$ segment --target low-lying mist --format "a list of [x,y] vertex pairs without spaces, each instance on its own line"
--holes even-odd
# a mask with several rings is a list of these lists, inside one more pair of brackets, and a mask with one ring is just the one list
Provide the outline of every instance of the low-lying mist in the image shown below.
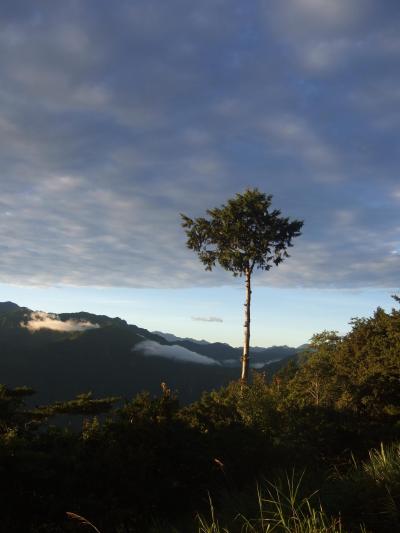
[[197,353],[177,345],[163,345],[151,340],[146,340],[139,343],[132,348],[132,351],[141,351],[145,356],[156,357],[161,357],[179,361],[195,363],[206,365],[216,365],[220,366],[220,363],[214,359]]
[[86,321],[82,321],[70,319],[65,321],[63,321],[55,314],[38,311],[31,313],[30,318],[26,323],[21,323],[21,327],[24,327],[33,332],[43,329],[47,329],[60,332],[65,332],[86,331],[86,330],[99,328],[99,325]]

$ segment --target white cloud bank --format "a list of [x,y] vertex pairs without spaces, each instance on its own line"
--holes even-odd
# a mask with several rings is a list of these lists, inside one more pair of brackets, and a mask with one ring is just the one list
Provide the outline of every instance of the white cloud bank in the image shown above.
[[85,331],[91,329],[99,328],[99,325],[86,321],[73,320],[61,321],[58,315],[39,311],[31,313],[30,320],[26,323],[21,323],[21,326],[26,328],[33,332],[43,329],[47,329],[60,332],[66,332]]
[[131,350],[136,352],[139,351],[143,352],[145,356],[156,357],[161,357],[178,361],[195,363],[207,365],[220,365],[219,362],[211,358],[197,353],[177,345],[162,345],[154,341],[147,340],[141,342],[134,346],[135,347]]

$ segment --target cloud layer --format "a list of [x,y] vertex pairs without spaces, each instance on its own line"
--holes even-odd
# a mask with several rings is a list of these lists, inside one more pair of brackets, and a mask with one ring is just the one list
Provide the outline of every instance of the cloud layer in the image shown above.
[[257,283],[279,286],[332,287],[392,287],[398,284],[400,256],[391,252],[400,249],[399,139],[400,129],[398,60],[400,49],[399,7],[397,2],[300,0],[242,2],[238,0],[192,2],[151,0],[113,3],[100,0],[70,3],[5,0],[0,21],[0,57],[3,71],[0,95],[0,157],[2,162],[0,210],[1,256],[0,282],[20,284],[155,287],[183,287],[233,283],[231,276],[220,270],[208,274],[186,247],[178,212],[198,216],[250,185],[274,195],[274,203],[287,215],[305,220],[304,230],[286,263],[257,278]]
[[21,323],[21,326],[26,328],[33,332],[44,329],[47,329],[60,332],[73,332],[77,331],[82,332],[91,329],[95,329],[100,326],[87,321],[80,321],[71,319],[62,322],[59,317],[55,314],[38,311],[36,312],[32,312],[29,320],[25,323]]
[[182,362],[187,362],[208,365],[220,365],[219,362],[211,358],[189,350],[181,346],[175,345],[170,346],[168,345],[162,345],[154,341],[146,340],[137,344],[132,350],[142,352],[145,356],[166,358]]

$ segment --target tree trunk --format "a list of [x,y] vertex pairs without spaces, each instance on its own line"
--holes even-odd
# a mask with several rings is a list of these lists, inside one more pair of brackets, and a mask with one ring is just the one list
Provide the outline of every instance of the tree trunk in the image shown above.
[[244,306],[244,343],[243,348],[242,363],[241,378],[242,382],[247,382],[249,373],[249,357],[250,335],[250,316],[251,294],[251,273],[250,269],[246,269],[246,300]]

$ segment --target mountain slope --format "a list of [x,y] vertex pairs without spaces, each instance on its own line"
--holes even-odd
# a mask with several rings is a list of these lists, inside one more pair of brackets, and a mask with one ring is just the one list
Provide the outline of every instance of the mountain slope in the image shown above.
[[[42,402],[67,399],[79,393],[90,390],[96,395],[118,395],[130,397],[142,390],[148,390],[152,393],[158,393],[161,382],[166,382],[170,388],[179,390],[182,401],[187,402],[199,397],[202,391],[217,388],[238,377],[238,368],[223,365],[219,362],[234,357],[239,362],[240,350],[221,343],[199,344],[189,341],[170,343],[162,337],[137,326],[128,324],[125,320],[83,312],[77,313],[64,313],[57,315],[34,311],[8,303],[0,305],[0,381],[10,386],[28,385],[38,390],[35,402]],[[204,365],[192,360],[202,360],[197,354],[210,358]],[[175,353],[181,357],[179,361],[172,359]]]
[[18,310],[19,308],[19,306],[12,302],[8,301],[6,302],[0,302],[0,314],[6,313],[12,311]]

